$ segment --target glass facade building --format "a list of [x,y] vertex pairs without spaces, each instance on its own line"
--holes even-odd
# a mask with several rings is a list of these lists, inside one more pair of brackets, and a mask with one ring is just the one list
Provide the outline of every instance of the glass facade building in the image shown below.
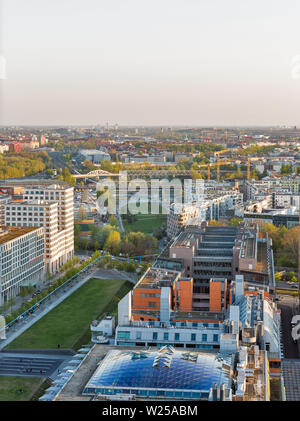
[[159,350],[151,351],[137,351],[113,350],[108,353],[86,386],[83,393],[92,395],[99,394],[107,395],[122,394],[132,394],[145,397],[155,397],[155,396],[192,399],[208,399],[210,389],[215,382],[219,386],[224,383],[226,389],[232,386],[232,357],[219,354],[179,351],[166,346]]

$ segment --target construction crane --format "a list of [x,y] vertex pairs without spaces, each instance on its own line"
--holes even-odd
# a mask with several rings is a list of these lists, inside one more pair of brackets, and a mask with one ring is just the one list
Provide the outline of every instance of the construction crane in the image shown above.
[[225,150],[218,151],[213,154],[216,156],[217,156],[217,181],[221,180],[220,179],[220,160],[219,155],[221,154],[229,151],[229,149],[225,149]]
[[248,160],[246,161],[248,161],[247,168],[247,179],[249,182],[250,178],[250,159],[248,156]]
[[253,158],[248,157],[247,162],[247,180],[250,180],[251,176],[251,160],[255,160],[259,159],[257,157],[253,157]]
[[207,180],[210,180],[211,178],[211,167],[217,166],[217,178],[219,181],[218,176],[220,176],[220,165],[231,165],[235,163],[230,160],[228,160],[222,161],[218,160],[217,163],[213,163],[203,164],[198,166],[199,170],[202,167],[206,167],[207,165]]

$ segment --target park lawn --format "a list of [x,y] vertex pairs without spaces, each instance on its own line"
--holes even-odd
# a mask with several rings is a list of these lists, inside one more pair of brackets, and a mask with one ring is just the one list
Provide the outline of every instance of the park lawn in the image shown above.
[[[77,348],[83,344],[90,342],[90,336],[89,327],[91,322],[99,317],[104,312],[111,312],[115,310],[118,302],[129,290],[128,282],[121,280],[98,279],[92,278],[66,299],[7,346],[6,349],[56,349],[58,344],[63,348]],[[77,342],[82,339],[82,343]]]
[[[0,376],[0,401],[29,401],[34,393],[36,392],[41,385],[44,379],[38,378],[21,377],[5,376]],[[22,393],[17,392],[22,388]]]
[[125,231],[131,231],[142,232],[146,234],[151,234],[154,230],[158,228],[164,223],[166,223],[167,217],[166,215],[154,215],[150,214],[150,215],[145,214],[143,215],[136,215],[137,221],[130,223],[125,219],[123,217],[123,223]]
[[298,296],[298,290],[281,289],[277,288],[276,289],[276,293],[278,294],[287,295]]

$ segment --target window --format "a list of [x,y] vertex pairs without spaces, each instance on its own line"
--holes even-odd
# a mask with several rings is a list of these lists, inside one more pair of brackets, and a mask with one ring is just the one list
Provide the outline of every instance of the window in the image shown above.
[[142,334],[141,333],[139,330],[137,333],[136,331],[136,339],[141,339]]
[[153,332],[153,340],[157,340],[158,338],[158,333],[157,332]]
[[169,338],[169,334],[168,333],[164,333],[164,340],[168,340]]
[[191,341],[196,341],[196,334],[192,333],[194,334],[191,334]]
[[218,334],[214,334],[213,337],[213,342],[218,342],[219,337]]
[[174,337],[175,341],[179,341],[180,337],[180,334],[179,333],[175,333],[175,339]]
[[126,331],[119,331],[118,334],[118,338],[120,338],[129,339],[130,337],[130,332]]
[[202,340],[203,342],[207,342],[207,334],[202,334]]

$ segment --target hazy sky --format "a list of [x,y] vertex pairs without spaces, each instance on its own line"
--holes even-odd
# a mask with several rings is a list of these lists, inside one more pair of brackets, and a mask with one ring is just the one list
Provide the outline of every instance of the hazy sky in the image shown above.
[[2,0],[1,54],[5,57],[7,78],[0,81],[2,104],[0,124],[41,124],[103,124],[107,122],[131,125],[257,125],[300,124],[300,0],[47,0]]

